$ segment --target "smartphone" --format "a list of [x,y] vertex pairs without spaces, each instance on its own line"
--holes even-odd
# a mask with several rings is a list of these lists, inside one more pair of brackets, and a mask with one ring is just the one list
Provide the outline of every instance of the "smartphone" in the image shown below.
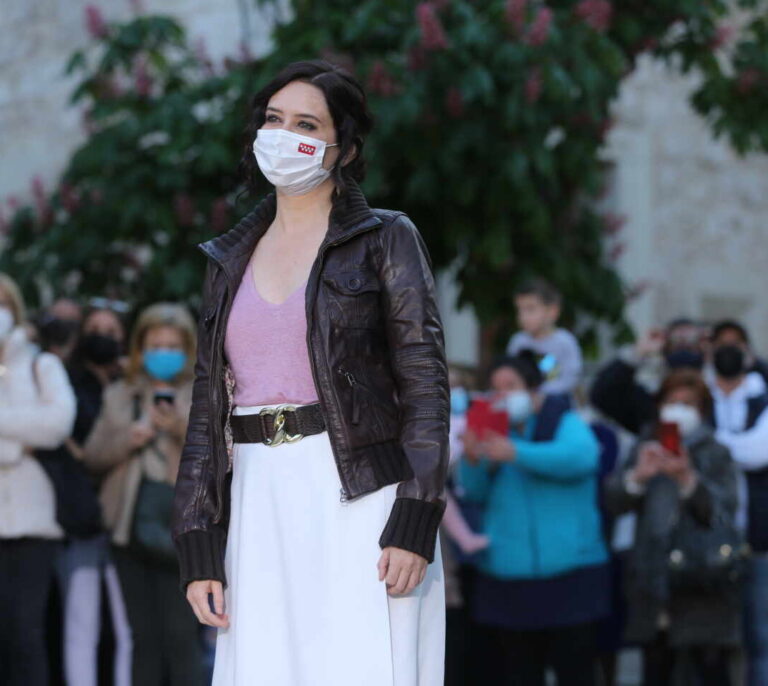
[[681,437],[678,424],[673,422],[660,422],[658,429],[658,440],[665,449],[677,456],[682,455]]
[[509,432],[509,420],[506,410],[502,409],[495,409],[490,398],[477,397],[472,399],[470,406],[467,412],[467,428],[471,430],[481,439],[485,438],[485,434],[490,431],[507,436]]
[[167,390],[158,390],[154,392],[153,401],[155,406],[165,403],[172,405],[174,404],[175,395],[174,391],[165,389]]

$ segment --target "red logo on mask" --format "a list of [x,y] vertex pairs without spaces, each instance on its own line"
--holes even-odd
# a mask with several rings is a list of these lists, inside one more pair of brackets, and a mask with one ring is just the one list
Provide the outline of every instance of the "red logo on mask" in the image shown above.
[[298,152],[310,155],[314,155],[317,147],[303,142],[298,144]]

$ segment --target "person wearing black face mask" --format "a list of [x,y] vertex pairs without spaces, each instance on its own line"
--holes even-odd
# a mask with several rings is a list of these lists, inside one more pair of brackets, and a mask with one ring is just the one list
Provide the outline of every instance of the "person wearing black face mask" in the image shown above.
[[647,425],[656,419],[656,407],[654,395],[662,378],[672,369],[701,369],[704,364],[702,328],[690,319],[673,320],[664,330],[654,329],[641,338],[636,344],[623,350],[619,357],[600,370],[590,391],[590,400],[595,408],[633,434],[637,434]]
[[118,359],[120,352],[120,341],[113,336],[99,333],[91,333],[84,336],[80,343],[80,349],[83,359],[92,364],[98,366],[108,366],[114,364]]
[[737,521],[746,529],[747,540],[753,552],[747,577],[744,610],[745,642],[747,649],[747,686],[761,686],[768,683],[768,397],[762,377],[750,371],[750,356],[745,341],[735,342],[721,336],[715,336],[712,354],[712,367],[708,372],[715,408],[716,439],[730,450],[734,462],[741,471],[745,495],[741,500]]
[[[97,650],[101,628],[99,624],[102,581],[108,586],[110,603],[121,596],[117,574],[109,555],[109,541],[102,525],[102,515],[93,478],[82,462],[83,446],[101,410],[103,389],[119,375],[119,360],[125,336],[123,324],[117,314],[109,309],[93,309],[85,314],[77,345],[68,364],[69,377],[77,399],[77,413],[72,435],[59,449],[38,453],[37,458],[57,471],[58,476],[57,499],[57,519],[69,538],[57,561],[57,573],[62,600],[64,641],[64,670],[67,684],[97,683]],[[130,628],[119,620],[125,613],[112,608],[113,630],[116,645],[115,670],[116,683],[130,683]]]

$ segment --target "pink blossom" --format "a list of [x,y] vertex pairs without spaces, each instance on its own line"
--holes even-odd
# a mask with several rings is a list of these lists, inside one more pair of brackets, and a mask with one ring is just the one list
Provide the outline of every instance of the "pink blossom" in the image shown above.
[[626,249],[626,244],[622,242],[618,242],[609,250],[608,257],[611,262],[615,262],[619,260],[621,256],[625,253]]
[[737,76],[736,83],[737,91],[741,94],[751,93],[760,81],[761,75],[760,71],[754,68],[749,68],[744,70]]
[[19,198],[16,195],[12,195],[7,198],[7,204],[10,210],[15,213],[20,207],[21,205]]
[[530,46],[541,46],[547,41],[549,34],[553,18],[553,13],[551,9],[546,6],[539,7],[539,9],[527,36],[526,41]]
[[426,50],[438,50],[448,48],[448,41],[444,29],[440,20],[436,13],[434,5],[430,2],[422,2],[417,5],[416,14],[420,29],[422,38],[421,42]]
[[582,0],[575,6],[575,15],[596,31],[600,32],[604,32],[609,29],[613,12],[613,8],[611,4],[608,0]]
[[174,199],[174,210],[178,225],[183,227],[193,225],[195,218],[195,208],[193,199],[188,193],[178,193]]
[[507,21],[517,35],[522,35],[525,28],[527,13],[528,0],[507,0],[505,4],[505,16]]
[[210,219],[211,227],[216,234],[224,233],[228,226],[229,214],[230,210],[229,205],[226,199],[222,197],[215,199],[212,205],[210,215]]
[[525,88],[525,93],[526,101],[530,104],[537,102],[541,96],[543,88],[542,74],[540,68],[536,67],[531,70],[531,71],[526,81]]
[[148,97],[150,96],[153,83],[153,80],[149,72],[146,59],[141,56],[136,59],[134,66],[134,86],[137,93],[140,97]]
[[94,38],[101,39],[105,38],[109,32],[107,25],[99,8],[94,5],[90,4],[85,7],[85,19],[86,27],[90,36]]
[[367,79],[367,87],[370,92],[387,97],[394,95],[397,91],[397,84],[385,64],[382,60],[376,60],[373,65]]
[[68,183],[64,182],[60,185],[59,192],[59,196],[62,207],[70,213],[76,212],[80,204],[80,200],[73,186]]
[[603,217],[604,224],[603,231],[606,235],[613,236],[617,235],[622,229],[627,220],[627,216],[608,212]]
[[445,103],[446,109],[450,116],[454,118],[460,118],[464,113],[464,101],[463,96],[459,88],[455,86],[451,86],[448,90],[445,97]]
[[717,28],[714,36],[710,42],[709,47],[714,50],[719,49],[731,41],[735,33],[734,27],[722,25]]

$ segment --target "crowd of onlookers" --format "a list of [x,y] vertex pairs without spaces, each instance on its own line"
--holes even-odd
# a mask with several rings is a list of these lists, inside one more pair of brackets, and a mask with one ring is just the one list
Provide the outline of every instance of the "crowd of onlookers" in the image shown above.
[[190,686],[207,684],[212,638],[197,621],[179,588],[178,567],[170,533],[170,510],[189,411],[196,336],[196,324],[184,305],[158,302],[138,313],[128,336],[125,303],[95,298],[85,306],[62,298],[33,319],[28,317],[18,287],[7,275],[0,276],[0,604],[0,683],[10,686],[164,684]]
[[579,345],[571,333],[559,327],[560,295],[546,282],[534,280],[516,294],[519,331],[482,379],[472,370],[454,366],[451,373],[451,492],[444,520],[448,596],[447,684],[514,684],[538,686],[554,676],[559,686],[617,684],[617,657],[624,648],[640,649],[643,685],[768,686],[768,365],[753,353],[745,326],[733,320],[705,324],[682,318],[626,347],[585,384]]
[[[561,296],[546,282],[534,280],[516,293],[519,331],[487,371],[452,366],[449,493],[443,528],[448,614],[446,684],[540,686],[552,674],[560,686],[617,684],[617,656],[627,646],[641,649],[643,684],[767,686],[768,678],[768,365],[755,355],[745,328],[733,320],[707,325],[682,318],[626,347],[586,383],[581,353],[576,337],[559,326]],[[202,685],[209,680],[215,632],[198,624],[181,591],[169,526],[173,489],[185,435],[195,353],[195,321],[184,306],[160,302],[138,313],[128,329],[128,306],[99,297],[84,304],[62,299],[30,318],[15,282],[0,274],[0,683],[14,686],[128,684]]]

